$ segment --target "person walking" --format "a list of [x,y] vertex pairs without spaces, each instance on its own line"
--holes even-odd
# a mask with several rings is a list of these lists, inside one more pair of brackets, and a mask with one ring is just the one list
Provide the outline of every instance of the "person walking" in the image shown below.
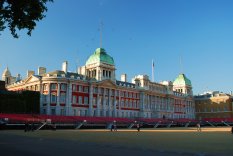
[[110,128],[111,132],[113,131],[114,127],[113,123]]
[[117,131],[117,126],[115,122],[114,125],[114,131]]
[[201,127],[200,123],[197,123],[197,131],[200,132],[201,132]]
[[137,127],[137,131],[140,132],[140,124],[138,122],[136,126]]

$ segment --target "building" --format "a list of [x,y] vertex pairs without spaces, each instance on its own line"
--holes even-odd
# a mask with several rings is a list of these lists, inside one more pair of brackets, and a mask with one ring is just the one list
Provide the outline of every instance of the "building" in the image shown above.
[[[114,59],[102,48],[97,48],[93,54],[89,57],[84,66],[78,68],[78,72],[68,72],[68,63],[66,60],[62,65],[62,70],[58,70],[50,72],[46,72],[46,68],[40,66],[36,75],[33,70],[28,74],[26,79],[13,82],[7,83],[7,89],[15,91],[20,90],[32,90],[40,92],[41,96],[40,101],[40,114],[77,116],[103,116],[107,117],[146,118],[194,118],[194,105],[191,82],[184,74],[180,74],[174,82],[168,81],[164,81],[160,83],[152,82],[149,79],[148,75],[139,75],[134,77],[131,82],[127,82],[127,75],[125,74],[121,75],[121,80],[116,80]],[[5,74],[5,80],[12,75],[9,74]],[[8,67],[7,69],[8,73],[10,73]]]
[[233,117],[233,113],[232,104],[233,106],[232,100],[232,96],[228,94],[223,93],[218,91],[213,91],[215,92],[205,92],[204,94],[196,96],[194,96],[196,112],[196,118],[202,120],[200,119],[207,118],[231,118]]
[[12,76],[10,70],[9,71],[8,66],[4,71],[2,75],[2,80],[5,81],[5,85],[9,85],[21,80],[21,78],[20,74],[16,74],[18,75],[15,77]]

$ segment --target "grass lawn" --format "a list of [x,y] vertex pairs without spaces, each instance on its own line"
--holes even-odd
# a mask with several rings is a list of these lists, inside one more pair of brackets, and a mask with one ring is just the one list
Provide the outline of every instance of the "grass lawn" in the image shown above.
[[197,132],[195,128],[175,128],[153,129],[143,129],[138,133],[134,128],[133,130],[123,129],[119,130],[116,132],[111,132],[107,130],[60,130],[54,131],[44,130],[33,132],[28,132],[26,133],[21,130],[3,131],[3,133],[13,135],[24,136],[32,138],[49,139],[59,139],[71,141],[76,141],[84,143],[93,143],[114,146],[122,147],[131,149],[135,149],[152,150],[166,152],[173,152],[180,153],[180,155],[184,155],[181,153],[189,153],[197,155],[233,155],[233,136],[230,132],[230,127],[225,127],[223,128],[202,128],[202,132]]

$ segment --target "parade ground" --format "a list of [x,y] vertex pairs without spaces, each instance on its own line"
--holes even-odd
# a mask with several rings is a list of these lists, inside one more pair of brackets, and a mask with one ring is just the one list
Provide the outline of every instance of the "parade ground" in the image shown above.
[[55,156],[70,155],[100,155],[104,156],[111,155],[115,156],[122,155],[132,155],[137,156],[141,155],[172,156],[216,156],[221,155],[228,156],[233,155],[233,136],[230,132],[231,127],[210,128],[202,128],[202,132],[197,132],[197,128],[175,128],[143,129],[139,132],[134,129],[118,129],[116,133],[109,130],[102,129],[78,130],[58,130],[54,131],[50,130],[43,130],[31,132],[25,132],[22,130],[4,130],[0,131],[0,152],[2,156],[24,156],[29,155],[36,156],[51,155]]

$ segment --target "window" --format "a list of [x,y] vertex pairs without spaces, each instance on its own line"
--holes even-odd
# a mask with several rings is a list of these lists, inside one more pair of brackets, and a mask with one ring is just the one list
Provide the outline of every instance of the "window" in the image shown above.
[[77,97],[75,96],[73,96],[73,102],[71,103],[75,103],[73,104],[77,103]]
[[228,106],[225,106],[224,109],[224,111],[228,111]]
[[109,95],[109,89],[105,89],[105,95]]
[[132,93],[129,93],[129,97],[132,98]]
[[65,93],[61,93],[60,97],[60,101],[61,103],[65,103],[66,101],[66,94]]
[[75,85],[73,85],[73,91],[77,91],[77,86]]
[[56,95],[55,94],[51,94],[51,103],[56,103]]
[[116,90],[116,96],[119,96],[119,90]]
[[124,92],[122,90],[120,93],[121,97],[124,97]]
[[88,93],[88,87],[86,85],[84,88],[84,92],[87,93]]
[[79,85],[79,89],[78,90],[79,92],[83,92],[83,86]]
[[84,104],[88,104],[88,97],[84,97]]
[[62,91],[66,91],[66,84],[61,84],[61,89]]
[[54,84],[51,84],[51,90],[56,90],[56,86],[58,85]]
[[125,97],[128,97],[128,92],[125,92]]
[[55,109],[51,109],[51,115],[56,115]]
[[43,110],[42,114],[46,114],[46,109],[43,109]]
[[100,90],[100,94],[103,94],[104,92],[104,88],[101,88]]
[[94,87],[94,91],[93,91],[96,95],[98,92],[98,88],[96,87]]
[[93,97],[93,105],[94,105],[98,104],[96,102],[96,97]]
[[45,103],[47,103],[47,95],[42,95],[43,101]]
[[79,96],[79,104],[82,104],[82,96]]
[[63,109],[60,110],[60,115],[65,115],[65,110]]
[[46,90],[48,90],[48,85],[46,84],[44,84],[43,88],[44,92]]

